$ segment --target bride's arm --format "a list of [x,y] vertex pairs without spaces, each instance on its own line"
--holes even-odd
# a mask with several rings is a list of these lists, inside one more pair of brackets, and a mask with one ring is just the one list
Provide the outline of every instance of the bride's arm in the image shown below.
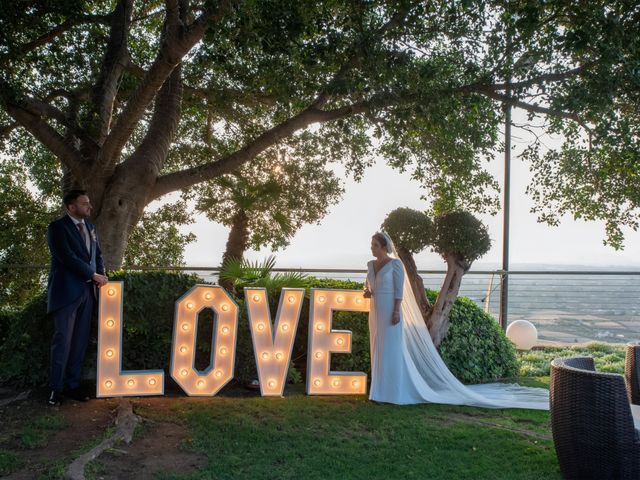
[[400,260],[395,259],[392,266],[393,272],[394,296],[394,308],[392,316],[392,324],[398,324],[400,321],[400,312],[403,295],[404,274],[404,270]]
[[371,265],[369,261],[367,264],[367,273],[365,279],[364,286],[364,290],[363,294],[364,298],[371,298],[371,290],[368,278],[369,278],[369,270],[371,267]]

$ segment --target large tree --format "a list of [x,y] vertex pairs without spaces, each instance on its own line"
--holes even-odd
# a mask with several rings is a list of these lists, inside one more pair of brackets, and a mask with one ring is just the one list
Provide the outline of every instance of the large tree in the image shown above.
[[130,0],[68,0],[57,2],[5,2],[0,23],[0,128],[5,150],[28,171],[30,189],[55,180],[63,190],[77,185],[89,190],[108,268],[121,266],[128,237],[151,201],[227,174],[274,148],[283,138],[303,138],[307,154],[342,161],[357,178],[375,154],[381,154],[395,167],[414,170],[414,176],[426,184],[459,190],[455,195],[479,206],[495,183],[480,166],[498,145],[503,106],[510,105],[547,119],[543,128],[566,138],[562,148],[546,152],[537,141],[527,153],[536,179],[531,189],[542,219],[552,223],[567,210],[581,217],[606,220],[608,242],[620,246],[622,225],[637,228],[640,185],[638,150],[639,81],[637,28],[640,13],[634,1],[499,1],[323,0],[303,3],[297,0],[177,0],[134,2]]

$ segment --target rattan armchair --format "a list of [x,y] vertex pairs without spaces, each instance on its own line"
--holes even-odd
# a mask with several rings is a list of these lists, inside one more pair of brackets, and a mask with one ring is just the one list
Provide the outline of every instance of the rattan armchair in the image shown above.
[[600,480],[613,479],[640,479],[640,437],[634,426],[623,375],[595,372],[593,359],[588,357],[574,357],[554,360],[551,364],[550,413],[554,444],[563,476],[568,479],[596,479]]
[[630,402],[635,405],[640,405],[640,344],[627,344],[626,349],[625,374],[625,379]]

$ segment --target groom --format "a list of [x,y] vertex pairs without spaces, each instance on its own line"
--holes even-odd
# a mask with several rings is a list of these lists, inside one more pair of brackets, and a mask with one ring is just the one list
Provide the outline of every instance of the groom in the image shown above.
[[90,332],[92,315],[96,301],[95,285],[99,287],[109,282],[104,273],[104,266],[96,234],[95,226],[87,221],[90,216],[92,209],[89,198],[84,190],[72,190],[65,195],[63,200],[66,210],[66,215],[50,224],[47,230],[47,239],[51,255],[51,267],[48,282],[48,305],[47,312],[54,321],[54,331],[51,347],[50,372],[50,393],[47,404],[55,406],[61,403],[66,378],[68,389],[65,393],[67,397],[84,402],[89,397],[80,390],[80,376]]

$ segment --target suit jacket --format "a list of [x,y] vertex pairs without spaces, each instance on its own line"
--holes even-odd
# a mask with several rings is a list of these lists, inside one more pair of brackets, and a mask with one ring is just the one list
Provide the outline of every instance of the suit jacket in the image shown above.
[[48,303],[47,312],[49,313],[72,303],[82,295],[87,282],[91,280],[94,273],[104,274],[104,265],[94,225],[85,221],[86,229],[90,239],[90,251],[88,251],[77,227],[68,214],[50,223],[47,230],[47,239],[51,255],[51,266],[48,281]]

